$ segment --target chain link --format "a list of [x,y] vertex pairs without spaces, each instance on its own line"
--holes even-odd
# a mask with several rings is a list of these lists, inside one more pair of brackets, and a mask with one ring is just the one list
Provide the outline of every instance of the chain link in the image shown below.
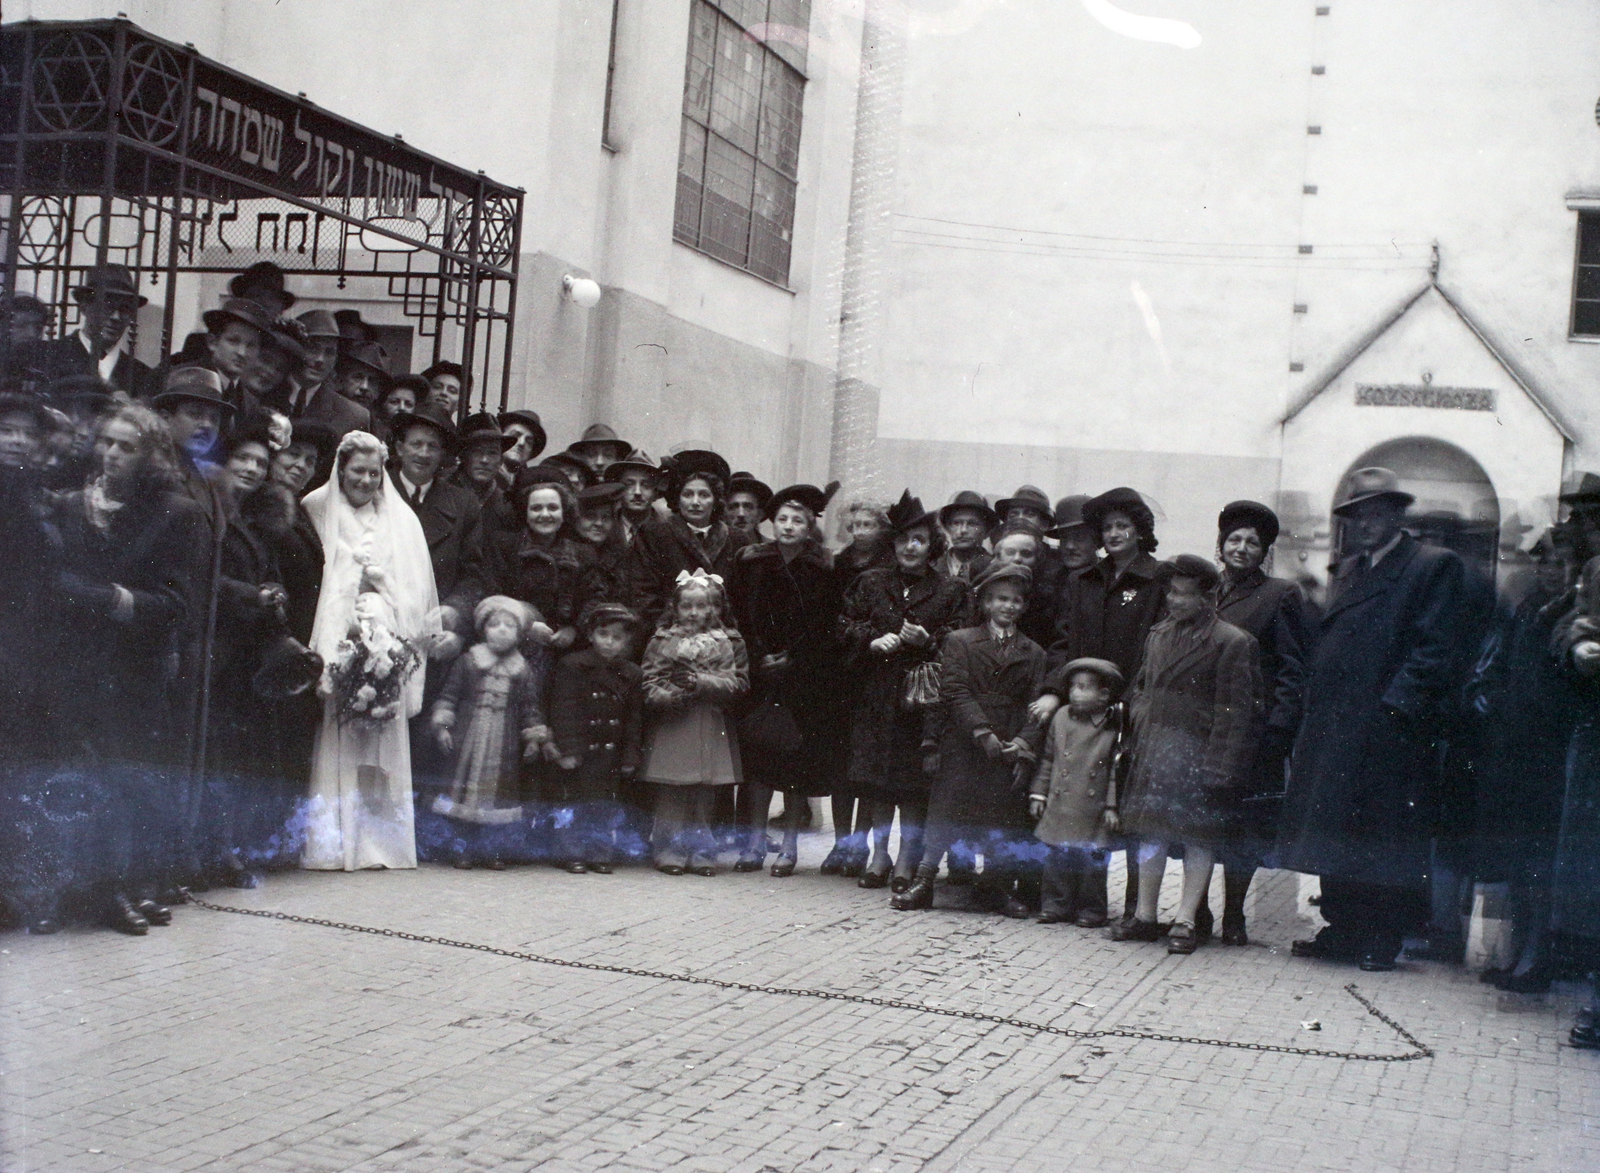
[[733,991],[809,998],[904,1010],[924,1014],[996,1024],[1030,1032],[1084,1040],[1111,1038],[1176,1043],[1271,1053],[1366,1062],[1405,1062],[1434,1057],[1435,1052],[1357,991],[1355,983],[1343,988],[1367,1013],[1390,1028],[1414,1050],[1397,1054],[1350,1052],[1159,1033],[1121,1028],[1078,1029],[972,1010],[961,1010],[893,999],[809,988],[762,985],[701,976],[553,957],[472,942],[266,910],[250,909],[212,903],[190,896],[192,906],[210,911],[242,915],[472,951],[545,965],[697,985]]

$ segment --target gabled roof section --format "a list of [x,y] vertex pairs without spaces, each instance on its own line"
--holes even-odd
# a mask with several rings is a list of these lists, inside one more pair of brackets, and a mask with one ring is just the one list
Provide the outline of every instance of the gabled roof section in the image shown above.
[[1479,323],[1434,279],[1430,278],[1420,289],[1402,302],[1349,348],[1338,356],[1329,368],[1298,395],[1280,423],[1288,424],[1316,399],[1380,338],[1398,323],[1431,291],[1435,292],[1512,380],[1539,409],[1562,436],[1570,442],[1574,439],[1573,432],[1552,404],[1518,368]]

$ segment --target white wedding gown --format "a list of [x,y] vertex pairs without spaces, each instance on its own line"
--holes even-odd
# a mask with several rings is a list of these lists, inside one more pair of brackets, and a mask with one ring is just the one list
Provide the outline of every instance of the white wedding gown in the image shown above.
[[[323,870],[417,867],[408,719],[420,709],[424,670],[420,666],[406,686],[406,702],[393,718],[375,727],[368,723],[341,725],[336,718],[336,699],[325,697],[322,723],[314,743],[302,867]],[[369,565],[382,572],[381,610],[398,636],[417,639],[437,613],[437,597],[425,539],[413,511],[398,497],[386,475],[384,488],[372,503],[355,510],[332,483],[306,497],[306,507],[323,539],[325,566],[311,646],[330,662],[354,615],[363,569]]]

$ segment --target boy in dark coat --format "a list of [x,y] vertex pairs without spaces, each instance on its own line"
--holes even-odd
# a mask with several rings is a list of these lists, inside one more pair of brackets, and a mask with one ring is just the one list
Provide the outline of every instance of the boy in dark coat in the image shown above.
[[552,735],[544,754],[553,767],[547,774],[546,796],[553,811],[556,834],[556,859],[575,875],[587,872],[612,873],[620,811],[617,805],[619,783],[636,775],[640,763],[643,714],[642,669],[629,659],[639,619],[631,609],[616,603],[595,603],[580,623],[591,646],[566,656],[557,664],[549,701]]

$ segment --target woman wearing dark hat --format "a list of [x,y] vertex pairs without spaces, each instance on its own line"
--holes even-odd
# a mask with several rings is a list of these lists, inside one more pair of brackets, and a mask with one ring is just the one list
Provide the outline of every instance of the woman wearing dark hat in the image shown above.
[[[860,574],[846,596],[841,621],[846,666],[863,679],[852,722],[847,779],[871,802],[872,855],[859,885],[877,889],[890,884],[891,865],[900,890],[908,887],[922,856],[921,840],[937,753],[938,653],[943,636],[969,623],[971,612],[968,584],[939,575],[931,563],[943,553],[943,537],[936,516],[907,491],[888,512],[896,564]],[[902,821],[900,861],[892,865],[887,843],[897,807]]]
[[[1171,566],[1152,557],[1157,545],[1152,512],[1135,489],[1115,488],[1082,504],[1082,523],[1098,535],[1107,555],[1092,566],[1068,575],[1057,591],[1057,629],[1062,637],[1051,650],[1053,663],[1087,657],[1109,659],[1132,680],[1141,664],[1148,631],[1164,613],[1166,583],[1171,574]],[[1066,686],[1057,667],[1046,680],[1044,693],[1032,708],[1037,719],[1047,721],[1061,702]]]
[[195,625],[203,607],[208,543],[204,517],[179,490],[176,456],[166,424],[146,407],[126,404],[102,419],[96,442],[100,471],[84,490],[61,498],[54,514],[62,542],[58,627],[66,643],[60,661],[63,677],[58,710],[64,746],[79,748],[109,797],[101,812],[104,841],[101,848],[103,910],[113,928],[139,936],[171,916],[154,898],[172,881],[175,862],[168,851],[184,813],[182,771],[189,738],[181,717],[189,710],[152,683],[167,679],[169,661]]
[[981,494],[970,490],[962,490],[953,495],[949,503],[939,511],[939,520],[948,541],[948,549],[939,561],[938,568],[946,576],[972,583],[989,567],[990,555],[984,551],[983,540],[999,523],[999,517]]
[[1138,843],[1138,896],[1135,918],[1112,929],[1114,941],[1155,941],[1158,937],[1157,904],[1170,846],[1184,845],[1184,880],[1179,909],[1169,934],[1168,952],[1191,954],[1200,942],[1196,919],[1218,852],[1227,839],[1238,794],[1254,759],[1253,735],[1262,694],[1258,652],[1252,636],[1217,618],[1215,594],[1220,578],[1210,560],[1182,554],[1168,564],[1167,616],[1151,630],[1145,657],[1131,689],[1129,707],[1134,746],[1128,780],[1119,802],[1124,831]]
[[702,569],[731,582],[736,558],[748,539],[731,531],[722,517],[726,496],[726,486],[731,477],[727,462],[714,452],[696,449],[679,453],[669,459],[667,498],[671,513],[666,517],[653,517],[637,528],[626,562],[627,586],[632,604],[647,624],[660,619],[680,572]]
[[768,507],[773,498],[773,490],[749,472],[734,472],[729,480],[724,517],[731,531],[742,535],[751,543],[763,541],[758,527],[768,516]]
[[[840,532],[848,541],[833,557],[836,588],[842,599],[859,576],[867,570],[893,566],[894,557],[886,506],[859,498],[845,505]],[[821,874],[859,877],[865,869],[869,855],[870,804],[847,779],[843,762],[829,802],[836,843],[820,867]],[[852,675],[839,678],[840,703],[845,713],[854,712],[861,682]]]
[[767,816],[774,790],[785,792],[783,845],[771,872],[776,878],[792,875],[796,866],[798,835],[807,798],[831,794],[841,758],[844,711],[838,703],[839,616],[842,601],[830,556],[815,535],[817,523],[837,487],[836,483],[824,489],[801,483],[776,493],[766,507],[775,538],[743,546],[736,563],[731,594],[738,627],[746,642],[752,672],[752,713],[743,723],[740,744],[745,780],[738,795],[743,842],[735,871],[759,871],[767,849]]
[[1244,906],[1249,885],[1275,839],[1288,756],[1300,721],[1305,689],[1305,663],[1313,635],[1299,587],[1292,581],[1267,577],[1262,567],[1279,533],[1279,520],[1270,507],[1243,499],[1225,506],[1218,517],[1218,557],[1222,565],[1217,607],[1218,618],[1256,637],[1266,700],[1265,718],[1256,737],[1253,760],[1235,811],[1239,818],[1230,828],[1220,853],[1225,879],[1225,901],[1221,938],[1224,945],[1247,945]]
[[619,601],[625,593],[625,561],[627,550],[619,517],[619,504],[624,490],[620,484],[606,483],[586,488],[577,494],[577,512],[575,529],[578,537],[593,550],[596,560],[589,593],[592,598],[613,602]]
[[942,855],[959,841],[985,858],[984,871],[975,884],[975,895],[986,908],[1017,918],[1031,915],[1027,882],[1032,851],[1026,784],[1018,785],[1019,770],[1031,780],[1043,734],[1030,720],[1028,706],[1043,683],[1047,653],[1017,629],[1031,582],[1031,572],[1017,563],[993,563],[972,587],[983,622],[949,633],[942,642],[941,697],[945,711],[939,746],[939,769],[932,788],[925,848],[912,884],[894,908],[930,907],[934,881]]
[[[201,860],[225,882],[240,887],[253,887],[256,870],[291,860],[298,846],[287,843],[287,826],[307,775],[296,768],[299,756],[285,757],[297,740],[289,727],[296,713],[258,694],[253,681],[273,645],[288,634],[289,602],[282,555],[292,542],[299,504],[285,488],[268,479],[273,446],[265,421],[258,418],[243,423],[227,443],[227,527],[222,542],[208,740],[210,768],[203,825],[208,829],[209,857]],[[299,691],[309,694],[316,683],[314,675]]]

